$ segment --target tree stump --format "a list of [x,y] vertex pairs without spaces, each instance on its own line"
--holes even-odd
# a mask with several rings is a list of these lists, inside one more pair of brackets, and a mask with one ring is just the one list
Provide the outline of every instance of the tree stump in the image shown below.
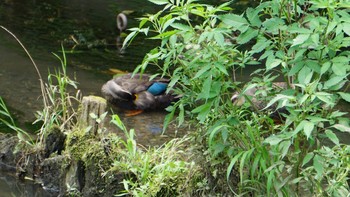
[[107,102],[104,98],[96,96],[87,96],[82,98],[82,106],[80,118],[80,123],[82,127],[89,127],[86,134],[97,135],[98,131],[102,129],[104,125],[104,121],[103,120],[106,115]]

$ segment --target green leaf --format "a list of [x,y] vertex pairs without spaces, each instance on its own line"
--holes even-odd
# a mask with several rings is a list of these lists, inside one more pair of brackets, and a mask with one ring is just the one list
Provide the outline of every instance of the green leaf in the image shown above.
[[278,66],[282,63],[282,60],[276,58],[272,55],[270,55],[267,59],[266,63],[266,67],[267,71],[272,69]]
[[340,144],[339,145],[339,141],[338,137],[334,134],[334,132],[328,129],[325,131],[326,136],[336,145],[339,146]]
[[350,133],[350,127],[347,126],[342,124],[336,124],[331,127],[333,127],[340,131],[345,132],[346,132]]
[[310,36],[310,34],[301,34],[299,35],[295,38],[293,39],[293,43],[291,47],[303,44],[304,42],[305,44],[306,39],[307,41]]
[[218,62],[215,63],[215,69],[216,67],[219,71],[227,76],[229,75],[227,71],[227,70],[224,65]]
[[267,19],[263,22],[263,26],[266,28],[266,32],[269,32],[273,34],[278,34],[278,30],[282,28],[284,24],[284,21],[282,19],[278,18],[269,18],[271,19]]
[[115,113],[112,117],[112,118],[111,122],[115,124],[117,126],[123,131],[126,132],[127,130],[125,126],[118,115],[116,114]]
[[279,144],[279,143],[285,139],[282,138],[278,135],[272,135],[270,136],[264,140],[264,143],[267,143],[271,145],[272,146]]
[[168,109],[166,110],[171,112],[169,113],[165,116],[163,127],[163,132],[161,133],[165,133],[165,132],[167,128],[174,116],[175,112],[175,110],[173,106],[171,106],[167,108]]
[[154,3],[152,4],[160,5],[164,5],[169,3],[169,0],[149,0],[147,1]]
[[209,114],[212,103],[213,102],[208,102],[204,104],[197,107],[190,112],[194,113],[198,113],[197,119],[201,122],[199,123],[203,123],[207,117],[208,113]]
[[340,92],[337,93],[341,96],[342,99],[348,102],[350,102],[350,93]]
[[246,13],[248,19],[252,26],[256,27],[260,27],[262,23],[259,17],[259,10],[258,10],[251,8],[247,8]]
[[263,39],[259,39],[255,45],[253,45],[251,53],[259,53],[264,50],[268,47],[269,47],[272,42],[271,41],[264,38]]
[[308,140],[313,130],[315,125],[314,124],[314,123],[307,121],[305,121],[304,126],[304,131],[303,129],[305,136],[306,134],[306,136]]
[[343,29],[344,33],[348,35],[349,37],[350,35],[350,23],[343,23]]
[[306,154],[303,160],[302,165],[303,166],[306,164],[308,164],[310,160],[314,157],[314,153],[312,152],[310,152]]
[[[226,176],[227,182],[231,181],[230,180],[230,177],[231,173],[233,170],[234,166],[238,160],[244,152],[242,152],[244,151],[240,152],[233,157],[230,162],[229,166],[227,167]],[[231,188],[231,184],[229,184],[230,189],[233,193],[235,191]],[[243,179],[243,177],[240,178]]]
[[333,62],[332,67],[332,69],[334,73],[335,74],[339,76],[343,76],[346,75],[347,69],[348,69],[348,65],[346,65],[343,63],[337,62]]
[[324,63],[321,68],[321,73],[320,74],[322,75],[328,71],[328,70],[331,66],[331,62],[328,61]]
[[214,34],[214,38],[216,42],[219,46],[224,46],[225,40],[223,34],[220,32],[215,32]]
[[210,77],[207,77],[203,84],[201,93],[198,95],[197,100],[202,99],[206,99],[210,98],[210,92],[212,84],[212,77],[208,76]]
[[234,14],[226,14],[224,15],[219,15],[218,17],[221,21],[227,25],[228,25],[239,30],[240,30],[244,27],[250,26],[247,20],[242,16]]
[[223,128],[227,127],[227,125],[220,125],[216,127],[210,132],[210,134],[208,140],[209,147],[212,147],[214,142],[214,137],[216,136],[217,132],[218,132]]
[[241,34],[237,37],[237,43],[240,44],[244,44],[248,42],[257,36],[259,31],[251,28],[248,29],[248,30]]
[[171,26],[172,27],[179,30],[186,31],[192,31],[192,28],[189,26],[184,24],[178,23],[172,23]]
[[332,98],[332,94],[331,94],[324,92],[316,92],[315,94],[317,98],[326,103],[330,105],[334,105],[334,101],[333,103],[331,96]]
[[318,180],[321,180],[324,170],[323,165],[324,160],[321,156],[317,155],[315,155],[313,159],[313,166],[317,173],[316,177],[314,177]]
[[139,32],[137,31],[133,31],[129,34],[128,35],[125,39],[123,43],[123,48],[129,45],[129,44]]
[[333,77],[326,81],[324,85],[326,89],[327,89],[333,86],[337,85],[342,82],[345,78],[344,76],[336,76],[334,77]]
[[208,71],[211,67],[211,65],[209,64],[207,64],[199,70],[195,75],[193,79],[195,79],[202,76],[202,75]]
[[300,83],[305,85],[309,83],[312,77],[313,73],[311,69],[307,67],[303,67],[298,74],[298,80]]

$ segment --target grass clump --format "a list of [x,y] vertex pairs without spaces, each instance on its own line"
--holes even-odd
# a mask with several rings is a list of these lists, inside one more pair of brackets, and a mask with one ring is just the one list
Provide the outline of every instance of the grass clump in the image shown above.
[[190,140],[186,137],[172,140],[159,147],[146,148],[138,145],[137,144],[134,138],[134,130],[127,131],[125,127],[117,115],[113,115],[113,123],[123,130],[128,139],[119,141],[121,147],[120,151],[116,154],[109,172],[125,172],[127,176],[123,181],[125,191],[117,196],[129,195],[138,196],[166,196],[191,195],[202,190],[205,186],[197,184],[202,177],[199,171],[199,167],[192,158],[192,153],[189,146]]

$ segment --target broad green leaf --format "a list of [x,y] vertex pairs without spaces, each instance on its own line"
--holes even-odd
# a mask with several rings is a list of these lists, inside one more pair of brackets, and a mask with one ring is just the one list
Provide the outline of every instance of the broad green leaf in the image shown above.
[[267,19],[263,22],[263,26],[266,28],[266,32],[268,32],[274,34],[278,34],[278,30],[281,29],[284,24],[284,21],[282,19],[278,18],[269,18],[271,19]]
[[334,73],[335,74],[339,76],[343,76],[346,75],[346,72],[348,68],[348,66],[343,63],[337,62],[333,62],[332,67],[332,69]]
[[342,124],[337,124],[333,125],[333,127],[340,131],[345,132],[346,132],[350,133],[350,127],[347,126]]
[[343,99],[348,102],[350,102],[350,93],[340,92],[338,92],[338,93],[342,98]]
[[346,35],[347,33],[347,36],[350,36],[350,23],[343,23],[343,30]]
[[244,44],[248,42],[257,36],[259,31],[251,28],[248,29],[248,30],[241,34],[237,37],[237,43],[240,44]]
[[342,82],[345,78],[344,76],[337,76],[333,77],[326,81],[325,84],[324,83],[326,89],[327,89],[333,86],[337,85]]
[[324,92],[316,92],[315,94],[317,98],[326,103],[329,105],[334,105],[334,101],[333,103],[331,96],[332,98],[332,94],[331,94]]
[[266,62],[266,67],[267,71],[272,69],[278,66],[282,63],[282,60],[274,58],[271,54],[271,56],[269,56]]
[[252,50],[252,51],[249,52],[255,53],[259,53],[264,50],[268,47],[269,47],[272,42],[271,41],[264,38],[263,39],[259,39],[255,45],[253,45]]
[[225,40],[223,34],[220,32],[215,32],[214,34],[214,38],[216,42],[219,46],[224,46]]
[[304,66],[304,62],[301,61],[301,62],[296,63],[290,70],[288,73],[288,76],[293,76],[301,70]]
[[262,23],[259,17],[259,10],[258,10],[251,8],[247,8],[246,13],[248,19],[252,26],[259,27],[260,27]]
[[310,34],[301,34],[299,35],[295,38],[293,39],[293,43],[291,47],[299,45],[304,44],[306,40],[308,40],[310,36]]
[[219,15],[218,17],[221,21],[227,25],[228,25],[239,30],[243,29],[241,28],[249,25],[248,21],[242,16],[234,14],[226,14],[224,15]]
[[192,31],[192,28],[189,26],[184,24],[178,23],[172,23],[171,26],[172,27],[179,30],[186,31]]
[[320,74],[322,75],[328,71],[328,70],[331,66],[331,62],[328,61],[324,63],[321,68],[321,73]]
[[339,146],[340,144],[339,145],[339,141],[338,137],[334,134],[334,132],[328,129],[325,131],[325,133],[329,140],[330,139],[335,145]]
[[304,133],[306,136],[308,140],[313,130],[315,125],[314,124],[314,123],[307,121],[305,121],[304,128]]
[[298,79],[299,83],[306,85],[307,84],[310,82],[312,76],[312,72],[313,73],[311,69],[307,67],[303,67],[299,72],[298,75]]

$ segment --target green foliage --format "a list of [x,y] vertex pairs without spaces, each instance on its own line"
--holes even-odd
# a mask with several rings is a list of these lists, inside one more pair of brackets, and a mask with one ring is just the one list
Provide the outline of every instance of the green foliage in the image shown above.
[[198,170],[198,166],[188,158],[189,154],[184,147],[188,142],[188,138],[174,139],[159,147],[154,147],[147,149],[143,147],[137,146],[136,140],[134,139],[135,133],[132,128],[129,132],[121,121],[118,115],[113,115],[112,123],[119,127],[125,134],[127,140],[120,139],[116,149],[118,152],[110,170],[105,173],[118,172],[124,172],[130,176],[123,180],[125,191],[117,196],[131,195],[136,196],[176,196],[181,194],[185,195],[186,194],[190,195],[195,192],[194,180],[199,178],[200,174],[197,174]]
[[[306,191],[313,195],[342,195],[350,190],[347,181],[347,167],[350,163],[346,158],[348,146],[337,137],[340,132],[350,133],[349,119],[345,117],[345,113],[338,110],[339,101],[350,102],[350,95],[347,91],[348,83],[350,52],[349,12],[350,2],[338,0],[283,1],[279,0],[263,1],[255,8],[249,8],[241,15],[230,13],[229,2],[216,7],[199,3],[195,1],[176,0],[172,1],[152,0],[152,2],[165,7],[157,13],[140,18],[139,27],[133,28],[125,40],[124,46],[139,33],[150,35],[150,39],[160,40],[160,46],[153,49],[146,55],[142,63],[134,71],[143,73],[147,66],[154,65],[171,78],[170,88],[183,97],[169,109],[170,113],[165,120],[165,128],[178,111],[177,121],[181,124],[186,120],[197,126],[197,136],[205,137],[206,146],[211,155],[212,167],[219,160],[226,163],[227,169],[226,178],[232,192],[238,195],[301,195]],[[241,90],[236,78],[236,71],[255,64],[260,65],[256,72],[252,73],[255,77]],[[233,90],[243,94],[253,87],[258,88],[253,99],[245,96],[248,102],[241,107],[233,106],[230,100]],[[281,124],[275,124],[269,115],[272,110],[284,108],[287,112]],[[272,81],[278,77],[283,78],[288,85],[287,89],[274,90]],[[239,184],[232,185],[232,174],[238,172],[240,176]],[[258,109],[253,102],[265,103],[265,108]],[[334,172],[337,167],[340,172]]]
[[8,109],[5,103],[1,97],[0,98],[0,121],[12,130],[17,132],[17,136],[20,141],[24,142],[29,145],[33,145],[34,142],[31,136],[25,131],[17,126],[16,126],[15,122]]
[[76,117],[77,113],[75,109],[75,102],[80,104],[81,100],[81,96],[78,90],[75,95],[70,95],[69,88],[77,89],[77,84],[74,80],[70,79],[66,72],[67,66],[65,51],[62,45],[62,58],[55,54],[54,55],[60,60],[61,64],[61,68],[56,70],[54,74],[49,73],[48,78],[48,83],[46,83],[43,92],[43,97],[45,106],[42,111],[37,111],[37,120],[34,122],[41,122],[42,126],[39,133],[40,137],[40,141],[42,141],[46,135],[48,131],[50,131],[53,126],[58,125],[61,130],[69,130],[73,128],[76,121]]

